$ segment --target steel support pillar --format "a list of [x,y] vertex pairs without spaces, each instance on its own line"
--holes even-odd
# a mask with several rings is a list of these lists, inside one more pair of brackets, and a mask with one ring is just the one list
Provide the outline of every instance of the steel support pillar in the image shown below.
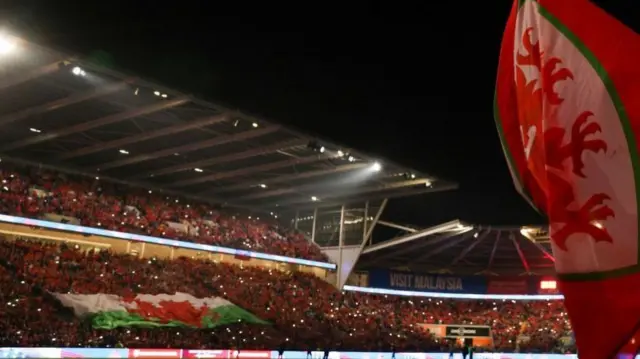
[[373,230],[374,230],[376,225],[380,218],[388,202],[388,198],[385,198],[382,202],[371,224],[367,230],[364,241],[363,240],[364,244],[371,238]]
[[[384,199],[379,208],[370,226],[367,226],[368,217],[369,213],[369,200],[365,204],[364,216],[363,235],[362,241],[358,253],[358,258],[367,244],[367,243],[371,237],[374,228],[385,208],[389,199]],[[352,273],[355,265],[349,271],[349,272],[345,274],[347,280]],[[344,205],[341,214],[341,222],[343,221],[344,209]],[[342,260],[342,245],[340,248],[340,256]]]
[[314,208],[313,218],[312,225],[312,230],[311,239],[313,243],[315,243],[316,233],[317,218],[318,212],[318,207]]
[[299,215],[299,211],[297,209],[295,213],[294,224],[294,229],[298,230]]
[[339,244],[338,248],[339,252],[339,261],[337,269],[337,280],[338,286],[342,281],[342,268],[343,258],[344,236],[344,230],[345,208],[344,203],[341,207],[340,215],[339,234]]
[[369,206],[369,201],[366,201],[365,203],[363,219],[363,236],[362,241],[365,242],[366,242],[367,229],[368,218]]

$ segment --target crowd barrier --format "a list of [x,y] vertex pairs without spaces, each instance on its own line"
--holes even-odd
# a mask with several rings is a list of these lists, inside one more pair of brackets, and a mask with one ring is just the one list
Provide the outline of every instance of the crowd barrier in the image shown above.
[[[300,359],[308,358],[313,359],[324,359],[324,351],[313,351],[309,357],[307,352],[297,351],[287,351],[280,357],[278,351],[263,351],[253,350],[242,351],[230,350],[198,350],[176,349],[125,349],[103,348],[0,348],[0,358],[103,358],[178,359]],[[449,359],[449,353],[398,353],[382,352],[334,352],[329,352],[329,359]],[[474,353],[474,359],[577,359],[576,354],[520,354],[498,353]],[[455,354],[453,359],[462,359],[461,354]]]
[[120,239],[141,242],[191,249],[208,252],[222,253],[236,256],[261,259],[285,263],[297,264],[333,270],[337,268],[336,264],[270,254],[230,248],[217,246],[194,243],[154,237],[129,233],[120,232],[76,225],[46,221],[12,216],[0,214],[0,222],[44,228],[55,230],[79,233]]

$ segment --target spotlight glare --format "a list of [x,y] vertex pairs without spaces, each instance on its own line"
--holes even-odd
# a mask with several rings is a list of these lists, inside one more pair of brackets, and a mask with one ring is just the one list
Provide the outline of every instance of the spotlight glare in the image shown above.
[[71,72],[75,75],[78,76],[84,76],[86,75],[85,71],[81,68],[77,66],[76,66],[74,67],[73,68]]
[[371,167],[373,171],[377,172],[381,170],[382,168],[381,164],[379,162],[375,162],[372,166],[373,167]]
[[0,34],[0,55],[3,55],[8,54],[14,51],[16,47],[16,44],[14,40],[10,37],[9,36]]

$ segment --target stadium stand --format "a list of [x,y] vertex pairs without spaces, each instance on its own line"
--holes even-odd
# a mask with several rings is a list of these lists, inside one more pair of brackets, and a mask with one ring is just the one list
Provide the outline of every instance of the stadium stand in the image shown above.
[[[330,259],[300,231],[290,230],[275,222],[274,211],[296,213],[288,218],[303,227],[301,209],[313,213],[312,235],[322,234],[340,246],[365,244],[375,226],[372,200],[381,200],[378,215],[389,198],[453,189],[455,185],[385,161],[383,170],[378,160],[341,146],[333,145],[225,107],[204,102],[154,84],[85,63],[64,54],[20,41],[20,56],[2,58],[5,71],[0,76],[0,90],[4,97],[0,114],[0,153],[0,213],[112,230],[326,262]],[[331,349],[365,351],[449,351],[451,344],[425,329],[428,324],[486,325],[492,328],[493,344],[485,349],[506,352],[562,352],[574,350],[561,340],[571,330],[561,301],[452,300],[377,295],[340,291],[324,278],[291,267],[278,269],[188,257],[156,258],[128,251],[100,250],[72,242],[4,234],[0,238],[0,347],[112,347],[145,348]],[[60,301],[60,295],[112,295],[126,301],[139,294],[158,295],[182,293],[197,298],[221,298],[243,309],[261,322],[240,317],[238,321],[209,325],[175,326],[163,319],[160,326],[138,325],[98,329],[95,315],[80,316]],[[340,218],[345,216],[345,203],[366,202],[366,209],[352,224],[354,236],[335,236],[335,220],[329,225],[318,220],[317,207],[342,207]],[[243,209],[271,212],[270,220],[236,216],[225,209],[193,199],[202,198]],[[178,316],[186,322],[200,318],[197,311],[182,311]],[[344,217],[337,225],[341,233],[346,222]]]
[[[570,328],[560,301],[469,301],[381,296],[338,291],[328,283],[309,274],[281,272],[180,258],[174,261],[140,259],[129,255],[121,255],[35,241],[3,240],[0,244],[0,257],[2,261],[2,300],[7,305],[2,307],[2,336],[0,343],[4,346],[99,346],[207,348],[215,347],[257,349],[281,347],[300,349],[331,348],[346,350],[401,350],[405,351],[448,350],[448,343],[437,340],[421,329],[420,323],[450,323],[491,325],[496,351],[557,352],[571,349],[561,346],[557,338],[566,334]],[[259,325],[243,323],[209,329],[169,328],[120,328],[113,330],[95,330],[86,319],[78,319],[71,313],[63,309],[50,294],[69,292],[84,294],[106,293],[128,296],[137,293],[162,293],[185,292],[197,297],[220,296],[248,310],[272,325]],[[528,345],[518,344],[517,339],[523,335],[529,336]]]
[[[4,190],[0,193],[1,199],[2,213],[33,218],[42,218],[48,215],[57,215],[85,226],[102,228],[115,231],[136,233],[200,243],[243,249],[322,261],[329,261],[317,246],[306,240],[302,234],[283,229],[274,222],[268,223],[222,215],[218,210],[204,204],[181,204],[179,199],[154,195],[144,191],[133,192],[128,188],[125,196],[119,195],[123,189],[103,181],[69,176],[46,170],[13,167],[3,164],[0,175]],[[185,232],[175,228],[186,228]],[[171,222],[180,226],[170,226]]]

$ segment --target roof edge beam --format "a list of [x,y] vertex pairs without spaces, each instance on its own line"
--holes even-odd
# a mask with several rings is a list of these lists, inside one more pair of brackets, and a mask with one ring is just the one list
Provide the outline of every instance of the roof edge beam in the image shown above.
[[223,145],[234,142],[247,140],[269,134],[278,130],[279,126],[269,126],[271,127],[262,128],[254,130],[250,130],[227,136],[223,135],[207,140],[174,147],[158,151],[151,153],[147,153],[118,160],[102,164],[99,168],[106,170],[126,166],[159,158],[171,156],[175,153],[179,153],[183,154],[195,151],[199,149]]
[[38,68],[34,70],[27,73],[22,73],[14,77],[7,80],[6,82],[0,83],[0,90],[2,90],[19,85],[38,78],[50,74],[59,70],[65,61],[61,60]]
[[270,211],[278,211],[285,207],[285,208],[302,210],[315,207],[322,208],[332,207],[344,204],[359,203],[367,201],[381,200],[385,198],[393,199],[414,196],[423,194],[439,192],[448,190],[457,189],[457,185],[446,185],[448,186],[434,187],[426,187],[417,189],[413,188],[405,189],[398,192],[384,192],[369,194],[361,194],[353,196],[348,196],[333,198],[330,200],[323,200],[319,202],[312,202],[308,199],[304,200],[298,200],[285,203],[271,202],[274,204],[264,205],[260,205],[259,207],[267,209]]
[[1,147],[0,151],[9,151],[52,140],[73,134],[90,130],[99,127],[105,126],[152,113],[183,104],[189,101],[185,98],[180,98],[172,100],[163,101],[150,105],[106,116],[96,120],[81,123],[55,131],[30,138],[26,140],[13,142]]
[[[368,198],[375,197],[375,194],[380,193],[385,193],[385,191],[396,190],[401,190],[410,187],[419,185],[428,182],[428,180],[421,179],[423,180],[414,180],[404,181],[397,183],[371,187],[361,187],[345,193],[338,193],[324,198],[320,197],[318,202],[316,202],[316,206],[324,206],[322,203],[326,201],[338,200],[342,198],[350,198],[355,196],[364,194]],[[457,189],[457,185],[446,185],[442,186],[421,187],[425,193]],[[285,205],[293,205],[300,203],[308,202],[308,197],[296,198],[289,201],[277,202],[280,206]],[[277,195],[293,193],[297,191],[303,191],[311,189],[318,185],[301,188],[294,188],[293,190],[290,188],[279,190],[280,191]],[[382,197],[394,197],[387,194],[382,194]],[[237,198],[238,202],[244,200],[244,198]],[[260,198],[268,197],[270,196],[260,196]],[[343,199],[342,201],[347,201]]]
[[225,172],[218,173],[177,182],[171,184],[171,187],[181,187],[224,179],[238,177],[256,173],[269,171],[281,168],[303,164],[306,164],[328,159],[329,155],[313,155],[306,157],[289,159],[281,161],[268,163],[263,165],[254,166]]
[[[319,187],[323,187],[324,182],[316,182],[303,185],[256,193],[236,198],[238,202],[265,198],[312,190]],[[417,179],[415,180],[410,180],[399,182],[391,183],[375,186],[354,188],[352,191],[347,191],[350,193],[359,193],[376,192],[424,184],[427,185],[431,182],[425,179]],[[333,186],[339,187],[339,184],[333,184]],[[325,187],[332,187],[331,182],[330,184]]]
[[[417,246],[422,247],[429,247],[437,244],[447,240],[460,234],[461,231],[455,230],[442,234],[438,235],[436,238],[430,239],[426,242],[417,244]],[[392,257],[399,257],[407,252],[411,252],[416,251],[416,246],[411,246],[408,248],[402,249],[398,251],[389,253],[388,254],[384,254],[375,258],[376,261]],[[395,238],[400,238],[399,236]]]
[[370,246],[366,248],[361,252],[364,254],[373,252],[390,247],[400,244],[410,242],[430,235],[447,231],[459,229],[463,229],[466,227],[458,220],[455,220],[448,222],[428,228],[388,241]]
[[87,155],[105,150],[124,146],[133,143],[145,141],[156,138],[175,134],[202,127],[216,124],[227,120],[230,118],[225,114],[219,114],[217,115],[209,116],[192,121],[178,124],[145,133],[139,135],[126,137],[116,140],[106,142],[72,151],[58,157],[58,159],[64,160]]
[[468,228],[460,230],[455,234],[457,235],[466,234],[458,238],[454,239],[434,249],[419,257],[411,262],[421,261],[425,260],[429,258],[446,250],[447,249],[452,247],[471,238],[471,234],[469,232],[473,230],[473,227],[469,226]]
[[105,96],[122,90],[126,88],[127,82],[125,81],[111,84],[97,88],[92,91],[74,94],[60,99],[55,100],[36,106],[31,107],[8,114],[0,117],[0,126],[5,126],[12,123],[26,119],[30,117],[76,104],[99,97]]
[[300,139],[279,142],[275,144],[256,148],[245,151],[233,153],[209,159],[201,160],[177,165],[165,168],[161,170],[153,172],[154,176],[158,176],[191,170],[194,168],[200,168],[236,161],[258,156],[265,155],[281,150],[303,145],[308,141]]
[[[368,166],[368,163],[352,163],[333,167],[329,169],[323,169],[314,171],[304,172],[293,175],[284,175],[262,181],[262,183],[268,185],[305,179],[354,170],[360,169]],[[250,182],[245,182],[207,192],[208,193],[222,193],[242,190],[255,185],[254,181]]]
[[397,224],[392,222],[382,221],[378,221],[378,225],[379,224],[389,227],[405,231],[405,232],[414,233],[418,231],[416,229],[400,225]]

